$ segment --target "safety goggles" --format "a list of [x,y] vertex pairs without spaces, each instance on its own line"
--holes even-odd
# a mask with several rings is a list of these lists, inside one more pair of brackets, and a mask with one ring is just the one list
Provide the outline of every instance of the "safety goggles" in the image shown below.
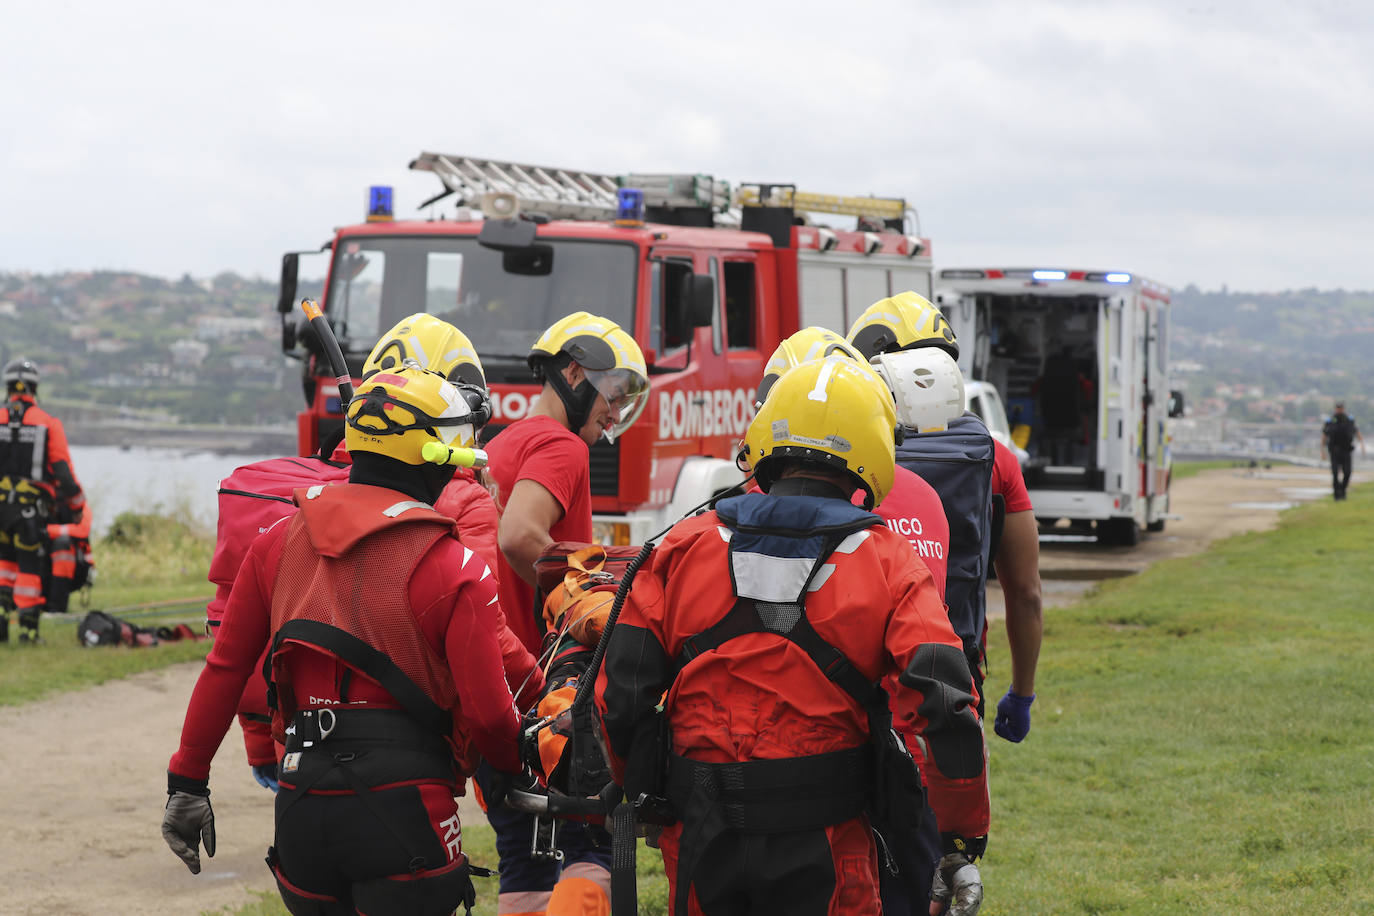
[[[490,419],[490,403],[485,391],[475,386],[445,382],[438,391],[448,406],[440,416],[433,416],[379,388],[374,389],[361,396],[363,402],[349,420],[355,427],[379,436],[404,434],[413,430],[425,430],[443,445],[468,445],[476,440],[476,431]],[[410,422],[398,422],[397,414],[410,417]],[[374,422],[365,426],[360,423],[365,417]]]
[[631,370],[623,368],[604,370],[585,370],[586,377],[610,407],[612,418],[612,427],[603,434],[609,441],[613,441],[627,430],[638,418],[647,403],[648,385],[646,378]]

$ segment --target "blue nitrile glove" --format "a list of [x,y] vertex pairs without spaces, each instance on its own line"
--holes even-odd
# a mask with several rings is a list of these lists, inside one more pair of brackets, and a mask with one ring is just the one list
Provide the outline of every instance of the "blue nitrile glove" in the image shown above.
[[994,728],[997,735],[1013,743],[1018,743],[1024,739],[1031,727],[1030,710],[1035,697],[1034,693],[1029,697],[1023,697],[1016,694],[1010,688],[998,704]]
[[251,766],[251,772],[257,783],[275,793],[279,792],[279,783],[277,778],[278,768],[275,764]]

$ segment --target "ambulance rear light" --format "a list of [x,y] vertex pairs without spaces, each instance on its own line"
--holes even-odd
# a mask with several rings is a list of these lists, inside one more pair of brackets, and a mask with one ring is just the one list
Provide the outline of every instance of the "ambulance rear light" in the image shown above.
[[1066,279],[1067,273],[1062,270],[1045,270],[1035,270],[1031,272],[1031,279],[1038,281],[1054,281]]

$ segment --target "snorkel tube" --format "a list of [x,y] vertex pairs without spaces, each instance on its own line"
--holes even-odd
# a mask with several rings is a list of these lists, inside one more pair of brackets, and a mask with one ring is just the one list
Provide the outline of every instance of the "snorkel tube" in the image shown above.
[[322,343],[331,368],[335,375],[340,397],[340,410],[345,413],[354,393],[350,374],[339,344],[332,328],[317,301],[310,298],[304,298],[301,302],[301,307],[307,318],[310,325]]

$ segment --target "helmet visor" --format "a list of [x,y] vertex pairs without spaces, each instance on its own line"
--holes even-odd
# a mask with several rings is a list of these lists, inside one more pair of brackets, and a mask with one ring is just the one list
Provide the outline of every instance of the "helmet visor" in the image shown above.
[[614,441],[637,420],[647,403],[648,383],[644,377],[633,370],[622,368],[615,368],[606,370],[585,370],[586,377],[610,407],[612,426],[604,434],[609,441]]

